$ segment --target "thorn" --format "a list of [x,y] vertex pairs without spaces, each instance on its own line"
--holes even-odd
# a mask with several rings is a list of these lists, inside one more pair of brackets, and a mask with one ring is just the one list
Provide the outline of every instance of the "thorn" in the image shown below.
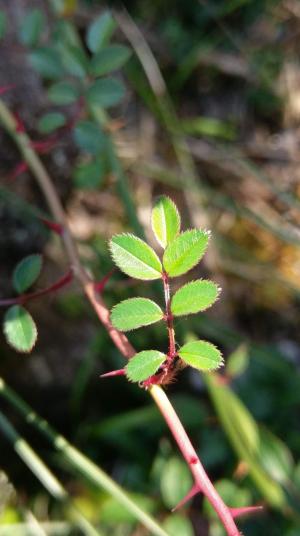
[[26,162],[22,161],[23,162],[18,163],[16,167],[14,169],[9,176],[9,179],[12,180],[16,179],[17,177],[28,170],[28,166]]
[[16,132],[19,133],[25,132],[25,126],[21,118],[17,112],[14,113],[14,118],[16,122]]
[[103,277],[99,282],[95,282],[94,285],[94,289],[96,292],[101,293],[104,289],[107,283],[115,271],[115,268],[114,268]]
[[252,506],[237,508],[231,508],[229,509],[231,513],[233,518],[235,518],[253,513],[264,510],[262,505],[258,505],[256,506]]
[[187,494],[171,511],[173,512],[178,510],[180,508],[188,501],[193,498],[196,494],[200,493],[201,491],[198,485],[196,484],[194,484],[190,491]]
[[5,87],[5,85],[0,87],[0,95],[2,95],[6,93],[12,89],[14,89],[16,87],[15,84],[9,84],[11,85],[6,85]]
[[60,224],[43,218],[39,218],[41,222],[51,230],[60,236],[63,234],[64,230],[63,226]]
[[109,377],[120,376],[125,375],[125,368],[116,370],[100,375],[100,378],[105,378]]

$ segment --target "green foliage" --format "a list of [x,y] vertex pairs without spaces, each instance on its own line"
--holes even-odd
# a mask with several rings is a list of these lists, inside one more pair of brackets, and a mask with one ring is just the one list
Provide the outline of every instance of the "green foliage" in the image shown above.
[[77,87],[73,83],[64,81],[53,84],[48,91],[48,97],[51,102],[58,105],[66,105],[71,104],[76,101],[79,97],[80,93]]
[[90,74],[94,76],[99,76],[107,74],[118,69],[124,65],[128,60],[131,54],[131,52],[129,48],[123,45],[111,45],[101,49],[98,53],[93,56],[90,65]]
[[172,200],[165,196],[163,196],[158,199],[153,208],[152,213],[152,228],[156,238],[160,245],[164,248],[176,237],[180,230],[180,216],[176,206]]
[[34,320],[25,308],[18,305],[14,305],[7,310],[4,317],[4,334],[8,343],[17,351],[27,353],[31,351],[37,339],[37,329]]
[[167,532],[169,536],[194,536],[195,534],[192,524],[188,517],[184,517],[183,515],[179,514],[172,514],[163,522],[163,527]]
[[155,323],[163,318],[163,312],[159,306],[156,303],[149,299],[137,297],[139,298],[131,298],[123,301],[113,307],[111,314],[111,320],[114,327],[121,331],[127,331],[139,328],[139,327],[149,325]]
[[138,353],[132,358],[129,361],[125,368],[127,377],[131,381],[136,382],[140,382],[145,380],[149,377],[156,373],[156,372],[165,360],[166,356],[162,353],[156,350],[146,350]]
[[169,459],[163,467],[162,470],[160,482],[160,486],[162,498],[167,508],[174,508],[190,490],[193,484],[192,476],[186,464],[179,458],[174,456]]
[[197,280],[186,284],[176,292],[171,301],[171,310],[174,316],[179,316],[197,313],[206,309],[212,305],[216,300],[219,293],[219,289],[217,285],[211,281],[207,280]]
[[122,234],[116,235],[110,240],[110,248],[114,261],[120,269],[126,274],[137,279],[148,280],[153,280],[161,277],[162,267],[159,258],[151,247],[139,238],[129,233]]
[[197,341],[192,341],[187,343],[178,350],[178,354],[185,363],[199,370],[207,371],[211,371],[216,369],[220,367],[223,363],[222,356],[219,350],[212,344],[206,341],[199,340]]
[[106,172],[106,167],[103,158],[95,158],[88,162],[79,164],[74,171],[74,182],[76,187],[84,189],[92,189],[100,187],[102,185]]
[[74,130],[74,137],[75,141],[80,148],[85,151],[91,154],[96,155],[105,148],[105,137],[104,133],[100,130],[99,126],[95,122],[84,120],[86,121],[79,121],[76,126]]
[[7,20],[6,15],[4,11],[1,11],[0,14],[0,40],[4,38],[6,31],[7,24]]
[[20,39],[23,44],[29,46],[35,46],[39,40],[44,27],[44,16],[40,9],[33,9],[28,11],[22,23],[20,30]]
[[38,122],[38,129],[41,133],[46,134],[52,133],[52,132],[65,125],[66,121],[65,117],[62,113],[58,112],[52,112],[46,114],[42,116]]
[[42,256],[38,254],[33,254],[26,257],[19,262],[15,268],[12,277],[13,281],[13,285],[16,291],[21,294],[25,291],[32,286],[39,276],[42,268]]
[[169,244],[166,249],[163,256],[163,266],[167,274],[171,277],[175,277],[184,274],[193,268],[201,259],[204,254],[208,244],[209,234],[207,231],[203,231],[196,229],[192,229],[182,233]]
[[62,62],[66,71],[70,74],[76,77],[80,78],[84,78],[88,71],[88,59],[85,53],[81,47],[73,46],[63,46],[65,47],[60,47]]
[[249,358],[248,349],[245,344],[241,344],[226,360],[226,372],[228,376],[234,378],[243,374],[248,366],[249,362]]
[[111,78],[103,78],[95,81],[90,87],[87,92],[86,96],[87,100],[90,105],[97,105],[103,108],[107,108],[113,106],[117,104],[121,101],[124,96],[125,92],[125,87],[120,81],[110,77]]
[[116,24],[108,10],[92,22],[88,29],[86,39],[86,43],[89,49],[93,53],[98,52],[103,46],[107,44],[116,26]]
[[46,79],[52,80],[58,79],[62,76],[64,72],[59,53],[52,47],[41,47],[36,49],[30,53],[29,57],[32,67],[38,71],[38,73]]

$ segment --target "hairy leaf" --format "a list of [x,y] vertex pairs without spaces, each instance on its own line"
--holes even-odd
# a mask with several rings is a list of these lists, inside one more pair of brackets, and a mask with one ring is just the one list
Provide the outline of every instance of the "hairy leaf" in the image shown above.
[[44,22],[44,17],[42,12],[38,9],[32,9],[26,14],[24,19],[23,19],[20,31],[20,39],[23,45],[32,46],[36,45],[43,30]]
[[99,17],[95,19],[89,27],[87,32],[86,41],[88,47],[90,51],[94,53],[100,50],[109,40],[116,26],[116,24],[111,15],[107,10]]
[[37,254],[33,254],[26,257],[19,262],[14,270],[12,279],[14,288],[20,295],[25,291],[32,286],[32,284],[36,281],[40,274],[42,266],[42,259],[41,255]]
[[80,148],[87,152],[95,155],[99,153],[105,146],[105,141],[106,141],[104,133],[100,129],[98,125],[91,121],[79,121],[74,130],[74,137],[75,141]]
[[180,216],[176,206],[170,198],[166,196],[162,196],[156,202],[152,211],[152,228],[156,238],[161,246],[164,248],[176,237],[180,230]]
[[211,281],[207,280],[197,280],[186,284],[176,292],[171,301],[171,310],[174,316],[178,316],[197,313],[198,312],[203,311],[212,305],[218,297],[219,289],[217,285]]
[[87,94],[87,100],[90,105],[97,105],[105,108],[113,106],[119,103],[122,99],[125,93],[125,88],[123,84],[119,81],[113,78],[104,78],[98,80],[88,89]]
[[163,260],[163,267],[170,277],[175,277],[184,274],[194,267],[200,260],[204,254],[208,244],[209,232],[196,229],[192,229],[182,233],[173,240],[167,247],[164,253]]
[[56,112],[52,112],[46,114],[42,116],[38,122],[38,129],[41,133],[46,134],[48,134],[65,125],[66,121],[65,117],[62,113]]
[[96,54],[92,58],[90,66],[90,71],[92,75],[97,76],[104,75],[109,73],[121,67],[126,63],[130,56],[131,52],[129,48],[123,45],[112,45],[106,47],[102,49]]
[[37,339],[37,329],[34,321],[30,314],[22,306],[14,305],[7,310],[4,319],[4,332],[7,342],[17,351],[26,353],[31,351]]
[[74,102],[78,99],[80,93],[77,87],[73,84],[69,82],[59,82],[52,85],[48,91],[48,96],[50,101],[55,104],[62,105],[66,105],[70,104]]
[[221,352],[212,344],[206,341],[199,340],[189,342],[183,346],[179,349],[178,354],[185,363],[199,370],[207,371],[214,370],[220,367],[223,363]]
[[132,358],[129,361],[125,368],[128,379],[134,382],[139,382],[145,380],[154,374],[165,360],[166,356],[162,353],[156,350],[146,350],[138,353]]
[[153,280],[161,277],[162,267],[159,258],[151,247],[139,238],[129,233],[125,233],[113,236],[110,242],[110,249],[115,263],[123,272],[132,277],[144,280]]
[[156,303],[149,299],[137,297],[138,298],[132,298],[125,300],[118,304],[112,309],[111,316],[112,325],[121,331],[127,331],[155,323],[163,318],[163,312],[159,306]]

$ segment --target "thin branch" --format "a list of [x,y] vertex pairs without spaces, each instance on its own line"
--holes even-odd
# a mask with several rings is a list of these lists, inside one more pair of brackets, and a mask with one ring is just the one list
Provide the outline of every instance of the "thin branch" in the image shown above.
[[[130,359],[136,352],[124,334],[115,329],[111,324],[109,312],[102,298],[96,295],[93,281],[81,264],[75,243],[68,228],[64,211],[50,177],[38,156],[33,149],[29,137],[23,132],[17,132],[17,122],[4,103],[0,99],[0,120],[16,142],[23,156],[44,194],[54,218],[64,229],[62,237],[69,260],[76,276],[97,315],[116,346],[125,358]],[[228,536],[239,536],[240,534],[230,510],[219,495],[208,477],[188,436],[182,424],[164,391],[158,386],[153,386],[148,390],[159,408],[175,439],[183,456],[188,463],[196,483],[212,505],[226,530]]]

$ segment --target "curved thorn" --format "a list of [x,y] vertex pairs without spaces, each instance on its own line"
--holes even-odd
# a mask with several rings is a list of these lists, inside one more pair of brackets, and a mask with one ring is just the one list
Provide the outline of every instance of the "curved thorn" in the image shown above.
[[173,512],[177,510],[181,507],[188,501],[193,498],[196,494],[200,493],[201,491],[198,485],[196,484],[194,484],[190,491],[187,494],[171,511]]
[[236,508],[229,508],[230,511],[233,517],[234,518],[258,512],[263,510],[263,506],[262,505],[258,505],[256,506],[252,506]]
[[118,376],[125,375],[125,368],[116,370],[100,375],[100,378],[104,378]]

